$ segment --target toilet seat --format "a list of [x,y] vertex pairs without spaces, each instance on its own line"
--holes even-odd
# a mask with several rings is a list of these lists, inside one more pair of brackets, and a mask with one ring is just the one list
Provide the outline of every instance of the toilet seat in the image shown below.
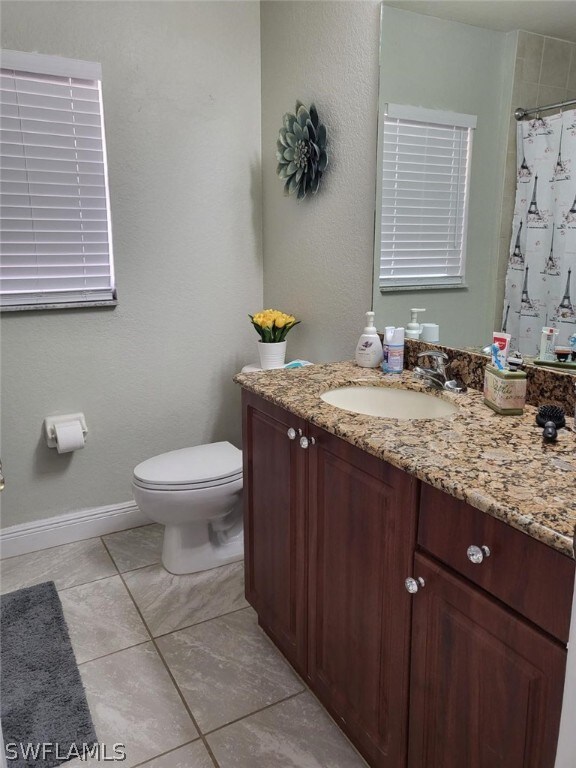
[[200,483],[176,484],[147,483],[139,480],[133,477],[133,485],[146,490],[171,491],[169,492],[196,490],[213,488],[237,482],[243,478],[243,473],[239,472],[238,474],[215,481]]
[[196,490],[215,487],[236,482],[242,478],[242,452],[230,443],[224,441],[216,443],[186,448],[161,454],[143,462],[134,469],[133,483],[138,487],[149,490],[176,491]]

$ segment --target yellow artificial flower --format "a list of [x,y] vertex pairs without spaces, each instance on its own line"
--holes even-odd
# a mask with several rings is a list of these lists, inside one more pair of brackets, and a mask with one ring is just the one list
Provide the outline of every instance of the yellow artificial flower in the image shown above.
[[275,342],[284,340],[289,330],[298,322],[294,316],[275,309],[270,308],[262,310],[251,316],[252,321],[264,342]]

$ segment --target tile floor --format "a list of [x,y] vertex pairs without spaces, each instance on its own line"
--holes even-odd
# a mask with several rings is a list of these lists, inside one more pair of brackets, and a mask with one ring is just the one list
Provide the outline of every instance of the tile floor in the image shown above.
[[[243,565],[239,563],[188,576],[173,576],[159,564],[162,535],[162,526],[151,525],[0,561],[0,589],[3,593],[51,579],[57,586],[97,732],[101,743],[126,743],[126,768],[365,768],[365,763],[257,625],[256,616],[243,597]],[[67,762],[68,768],[96,764],[96,760]]]

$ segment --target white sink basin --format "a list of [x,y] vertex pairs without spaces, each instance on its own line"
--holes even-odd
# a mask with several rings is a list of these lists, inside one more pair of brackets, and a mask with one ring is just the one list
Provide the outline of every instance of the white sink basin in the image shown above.
[[449,401],[425,393],[408,390],[387,387],[367,386],[348,386],[328,391],[321,395],[321,399],[327,403],[341,409],[356,413],[383,418],[390,418],[406,420],[417,419],[433,419],[446,418],[458,412],[458,408]]

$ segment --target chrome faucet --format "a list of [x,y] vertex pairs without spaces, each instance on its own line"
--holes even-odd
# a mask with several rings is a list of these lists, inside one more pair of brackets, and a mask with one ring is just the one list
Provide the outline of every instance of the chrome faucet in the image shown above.
[[443,389],[447,381],[446,364],[449,358],[445,353],[437,350],[430,350],[417,354],[418,361],[426,357],[430,358],[432,367],[426,368],[419,365],[414,368],[414,374],[419,378],[423,379],[431,386],[441,389]]
[[428,385],[435,388],[450,391],[456,393],[465,392],[467,388],[462,381],[453,379],[448,381],[447,369],[449,358],[445,353],[438,350],[430,350],[417,354],[418,361],[425,357],[430,358],[432,367],[426,368],[418,365],[413,370],[415,376],[426,381]]

